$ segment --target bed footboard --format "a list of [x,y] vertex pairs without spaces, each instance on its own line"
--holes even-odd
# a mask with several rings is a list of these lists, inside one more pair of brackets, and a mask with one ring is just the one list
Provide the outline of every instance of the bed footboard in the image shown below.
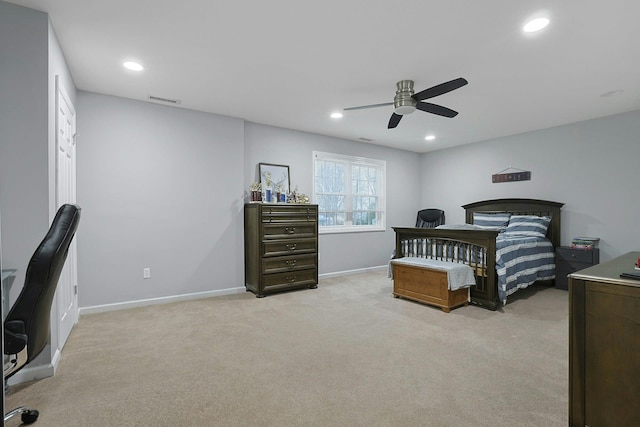
[[471,266],[474,271],[476,281],[476,285],[470,288],[471,302],[493,310],[497,308],[499,304],[497,289],[496,260],[496,242],[497,232],[490,230],[442,229],[411,228],[393,227],[396,234],[396,245],[394,258],[415,257],[461,263]]

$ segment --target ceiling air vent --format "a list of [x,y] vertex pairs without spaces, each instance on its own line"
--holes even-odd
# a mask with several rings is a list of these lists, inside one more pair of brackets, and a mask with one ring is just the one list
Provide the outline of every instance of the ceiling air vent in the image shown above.
[[161,97],[150,95],[148,97],[150,100],[160,102],[172,104],[176,105],[181,103],[181,101],[177,99],[172,99]]

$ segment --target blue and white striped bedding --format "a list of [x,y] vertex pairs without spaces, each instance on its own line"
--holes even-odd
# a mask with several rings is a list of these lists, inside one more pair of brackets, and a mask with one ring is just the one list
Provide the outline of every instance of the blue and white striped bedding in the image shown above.
[[[526,288],[538,280],[550,280],[555,278],[555,253],[553,245],[548,239],[529,235],[510,235],[504,232],[504,226],[479,226],[472,224],[441,225],[438,229],[472,230],[489,229],[500,232],[496,238],[496,274],[498,278],[498,297],[506,305],[507,297],[520,289]],[[430,239],[422,239],[408,240],[402,243],[406,245],[402,252],[406,256],[414,256],[426,258],[444,258],[450,260],[460,260],[465,263],[477,263],[482,257],[477,255],[477,249],[471,245],[464,244],[443,246],[438,238]],[[481,263],[486,266],[486,262]]]
[[498,291],[500,300],[505,304],[508,296],[520,289],[526,288],[538,280],[550,280],[555,278],[555,259],[553,246],[549,240],[545,238],[521,236],[510,236],[500,233],[496,239],[496,268],[498,279]]

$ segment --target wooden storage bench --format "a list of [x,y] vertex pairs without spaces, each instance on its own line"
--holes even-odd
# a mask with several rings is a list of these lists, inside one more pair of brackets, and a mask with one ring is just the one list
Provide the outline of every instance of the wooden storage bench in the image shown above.
[[441,308],[444,312],[448,313],[451,309],[462,306],[467,305],[469,300],[469,286],[454,290],[449,290],[448,272],[438,266],[430,266],[428,259],[422,264],[404,262],[399,259],[391,261],[393,276],[393,294],[395,298],[401,297]]

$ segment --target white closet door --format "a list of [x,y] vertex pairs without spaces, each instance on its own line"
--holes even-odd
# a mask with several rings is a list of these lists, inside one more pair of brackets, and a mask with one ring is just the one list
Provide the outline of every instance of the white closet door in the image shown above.
[[[56,144],[56,207],[66,203],[76,204],[76,113],[65,90],[56,75],[56,125],[57,129]],[[64,268],[61,274],[56,292],[57,316],[57,334],[52,333],[52,345],[61,351],[73,327],[78,319],[77,272],[77,252],[76,237],[70,247]]]

